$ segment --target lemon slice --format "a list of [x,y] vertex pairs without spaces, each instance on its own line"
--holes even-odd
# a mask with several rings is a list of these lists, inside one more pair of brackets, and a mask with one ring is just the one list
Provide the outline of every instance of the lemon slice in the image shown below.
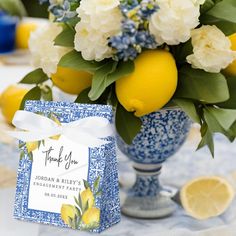
[[227,208],[228,208],[234,197],[234,191],[232,186],[223,178],[215,176],[208,176],[204,177],[201,177],[194,179],[186,184],[182,189],[180,193],[180,197],[182,205],[188,214],[195,218],[200,220],[207,219],[213,217],[218,216],[225,212]]

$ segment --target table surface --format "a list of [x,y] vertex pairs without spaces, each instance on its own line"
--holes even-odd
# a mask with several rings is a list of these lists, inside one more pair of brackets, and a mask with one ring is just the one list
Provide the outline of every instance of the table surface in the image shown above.
[[[164,165],[162,173],[160,178],[162,183],[179,189],[188,180],[197,176],[208,175],[219,175],[228,179],[236,189],[236,143],[231,144],[221,136],[216,136],[216,158],[212,159],[207,149],[203,149],[195,153],[196,146],[199,140],[199,132],[197,128],[193,128],[187,141],[178,153],[169,159]],[[236,204],[235,200],[226,213],[219,217],[204,221],[199,221],[192,218],[185,213],[183,209],[179,206],[177,211],[171,217],[158,220],[140,220],[129,218],[122,216],[122,222],[104,232],[100,235],[109,236],[140,236],[145,235],[152,236],[156,235],[165,236],[190,236],[194,235],[199,236],[236,236],[236,214],[235,212]],[[0,235],[9,236],[25,236],[25,234],[32,236],[55,236],[66,235],[73,236],[77,235],[86,236],[92,235],[89,233],[81,232],[49,226],[29,223],[12,219],[15,188],[15,184],[19,155],[16,149],[16,143],[11,139],[6,137],[2,130],[10,128],[2,122],[0,117],[0,219]],[[19,81],[31,68],[27,65],[20,65],[16,66],[8,65],[0,65],[0,91],[10,84]],[[132,185],[135,177],[130,163],[124,155],[118,151],[119,169],[120,179],[121,185],[127,187]],[[123,189],[121,189],[121,203],[123,200]]]

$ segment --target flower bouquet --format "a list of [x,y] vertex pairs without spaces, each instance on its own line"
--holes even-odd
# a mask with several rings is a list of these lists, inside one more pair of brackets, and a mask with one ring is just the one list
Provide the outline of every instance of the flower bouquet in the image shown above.
[[199,148],[207,145],[214,156],[214,150],[213,133],[222,133],[232,142],[236,136],[236,51],[233,51],[231,43],[236,44],[235,36],[227,37],[236,32],[236,2],[232,0],[107,0],[40,0],[41,4],[49,4],[50,23],[32,34],[29,44],[33,57],[33,64],[37,69],[26,76],[20,83],[35,84],[34,88],[27,93],[22,103],[23,108],[25,100],[31,99],[36,100],[40,99],[53,100],[51,87],[47,80],[52,80],[54,85],[66,92],[79,95],[74,102],[81,103],[89,103],[110,104],[116,109],[116,129],[125,142],[130,144],[142,126],[141,117],[156,111],[164,107],[178,106],[190,116],[193,121],[200,124],[202,138]]

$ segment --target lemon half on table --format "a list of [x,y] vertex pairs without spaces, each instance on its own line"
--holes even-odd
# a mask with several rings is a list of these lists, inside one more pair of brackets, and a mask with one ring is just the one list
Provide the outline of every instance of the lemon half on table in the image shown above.
[[208,176],[206,177],[199,177],[192,180],[185,185],[182,189],[180,193],[180,197],[182,205],[188,214],[197,219],[202,220],[218,216],[225,212],[227,210],[234,198],[235,193],[233,188],[226,179],[216,176]]

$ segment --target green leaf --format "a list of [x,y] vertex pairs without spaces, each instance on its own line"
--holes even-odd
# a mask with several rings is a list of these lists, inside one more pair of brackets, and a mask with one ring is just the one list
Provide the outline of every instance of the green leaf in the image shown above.
[[219,22],[215,22],[214,25],[216,25],[226,36],[230,36],[232,34],[236,32],[236,23],[233,23],[225,21],[217,21]]
[[99,190],[95,195],[95,197],[100,197],[102,194],[102,190]]
[[25,155],[24,151],[21,151],[20,154],[20,160],[24,160],[23,159]]
[[121,61],[121,63],[120,61],[114,71],[112,71],[112,73],[108,75],[107,81],[109,85],[110,84],[111,84],[119,79],[124,77],[130,74],[134,71],[135,67],[134,63],[133,61],[129,61],[125,62]]
[[215,118],[224,129],[226,130],[230,129],[230,128],[236,121],[236,110],[228,109],[222,109],[211,107],[209,107],[208,110]]
[[208,146],[209,149],[211,153],[212,157],[214,157],[214,146],[213,135],[209,129],[206,123],[204,123],[201,128],[201,131],[202,139],[199,145],[198,146],[197,150],[198,150],[204,147],[204,146]]
[[211,112],[210,107],[207,107],[203,109],[203,112],[205,121],[207,124],[209,130],[212,134],[215,133],[225,133],[225,131],[218,121],[212,113],[212,110]]
[[91,188],[90,187],[89,183],[85,180],[83,180],[84,185],[85,189]]
[[187,98],[197,100],[206,103],[212,104],[225,101],[229,99],[229,91],[226,79],[222,74],[218,73],[209,73],[202,70],[194,69],[189,66],[186,66],[179,70],[179,82],[177,91],[175,95],[176,98]]
[[81,53],[78,52],[74,50],[73,50],[62,57],[59,63],[59,66],[64,67],[70,68],[81,71],[86,71],[92,73],[93,73],[98,69],[105,63],[103,62],[87,61],[82,57]]
[[186,61],[186,57],[191,54],[193,53],[193,47],[191,41],[192,40],[188,40],[186,43],[182,43],[176,46],[173,46],[172,48],[172,52],[175,58],[177,63],[180,64],[180,65],[185,63]]
[[96,102],[91,101],[88,95],[91,88],[86,88],[88,89],[83,90],[78,96],[75,101],[75,103],[89,104],[93,104]]
[[208,11],[209,10],[215,5],[214,1],[210,0],[205,0],[204,4],[201,6],[201,15]]
[[80,193],[78,195],[78,201],[81,211],[83,210],[82,207],[82,201]]
[[54,39],[55,45],[66,47],[74,47],[74,43],[75,31],[71,29],[73,28],[67,27],[56,37],[55,41]]
[[134,64],[132,61],[124,62],[119,62],[117,65],[117,62],[112,61],[108,61],[108,62],[95,72],[92,83],[92,87],[90,92],[89,95],[90,99],[93,101],[97,100],[105,90],[106,88],[119,79],[124,77],[130,74],[134,71]]
[[28,154],[29,160],[33,162],[33,153],[31,152],[29,153]]
[[215,17],[205,14],[206,15],[202,15],[200,18],[201,23],[207,25],[214,25],[218,27],[226,36],[228,36],[236,32],[236,23],[229,22],[221,19],[219,19]]
[[173,99],[174,103],[178,105],[193,121],[200,124],[201,123],[198,112],[197,112],[194,102],[192,100],[184,99]]
[[108,76],[108,74],[112,72],[113,68],[113,61],[110,61],[108,62],[95,72],[95,73],[92,80],[92,85],[91,89],[89,93],[89,96],[90,100],[94,101],[98,99],[105,90],[107,87],[106,80]]
[[82,207],[79,202],[79,201],[75,196],[74,198],[75,202],[78,206],[81,210],[81,208]]
[[234,136],[236,137],[236,121],[231,127],[231,129],[230,129]]
[[30,100],[40,100],[41,98],[41,89],[37,86],[33,88],[24,96],[24,97],[22,101],[20,106],[20,110],[23,110],[25,105],[25,101]]
[[47,86],[45,86],[42,88],[41,89],[42,99],[46,101],[53,101],[53,96],[51,87],[50,87],[46,85]]
[[76,24],[80,21],[80,18],[78,17],[74,17],[70,19],[65,22],[66,25],[71,28],[75,28]]
[[136,135],[140,132],[142,124],[142,121],[132,113],[127,111],[119,104],[117,105],[116,116],[116,121],[115,119],[116,124],[116,128],[118,133],[127,144],[131,144]]
[[226,78],[228,84],[230,96],[230,98],[226,101],[222,103],[217,104],[217,106],[224,108],[231,109],[236,109],[236,76],[232,77],[230,77]]
[[76,215],[75,214],[73,221],[73,223],[74,229],[78,229],[77,224],[78,220],[78,216]]
[[11,15],[22,17],[27,15],[25,8],[23,4],[20,0],[0,0],[0,9],[1,9],[7,12]]
[[76,210],[76,214],[79,219],[81,217],[81,213],[80,208],[79,208],[75,206]]
[[75,228],[78,229],[80,228],[81,220],[82,222],[81,216],[81,215],[77,217],[75,223]]
[[118,104],[118,100],[115,89],[115,83],[114,85],[110,87],[110,92],[107,99],[107,104],[111,105],[115,110]]
[[[211,133],[212,137],[214,133],[221,133],[225,135],[231,142],[234,140],[235,136],[232,131],[232,130],[228,129],[232,126],[233,122],[232,121],[230,125],[229,122],[225,121],[225,122],[221,119],[227,114],[221,115],[223,114],[219,114],[224,112],[218,110],[218,111],[213,107],[206,107],[203,109],[204,119],[207,125],[208,129],[208,133]],[[236,115],[234,118],[234,122],[236,119]]]
[[69,226],[73,229],[75,229],[75,224],[74,219],[69,216],[68,215],[69,222]]
[[207,10],[207,15],[209,15],[229,22],[236,23],[236,13],[235,15],[236,9],[236,1],[234,0],[224,0],[219,2],[213,7],[208,11]]
[[86,204],[83,210],[83,213],[87,211],[89,208],[89,200],[87,200]]
[[[215,25],[220,29],[227,35],[233,34],[236,30],[236,13],[235,15],[236,9],[236,4],[235,0],[206,0],[203,6],[202,7],[203,11],[201,11],[200,22],[204,25]],[[212,4],[213,1],[213,6]]]
[[43,70],[39,68],[40,69],[37,69],[31,72],[24,77],[19,83],[26,84],[39,84],[44,82],[48,80],[49,79],[47,75],[43,72]]
[[94,189],[95,194],[97,191],[98,191],[100,183],[100,176],[98,177],[97,178],[94,183],[94,187],[93,185]]

